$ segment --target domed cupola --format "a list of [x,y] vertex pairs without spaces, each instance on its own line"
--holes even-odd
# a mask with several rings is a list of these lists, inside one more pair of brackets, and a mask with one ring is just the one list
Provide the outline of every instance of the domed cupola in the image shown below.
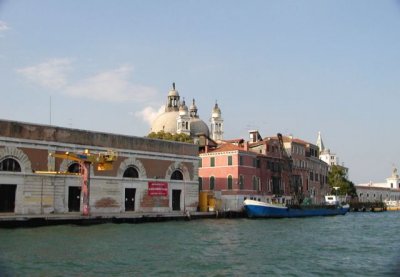
[[216,102],[214,107],[212,111],[212,118],[217,118],[221,117],[221,109],[219,107],[217,102]]
[[198,118],[198,113],[197,115],[198,110],[196,105],[195,103],[195,99],[193,99],[192,105],[190,107],[190,117],[194,118]]
[[180,106],[179,107],[179,115],[183,116],[184,115],[188,115],[188,108],[185,103],[185,102],[184,98]]
[[180,97],[178,92],[175,88],[175,83],[172,84],[172,89],[170,90],[168,94],[166,108],[165,107],[165,112],[178,111],[179,109],[179,103]]

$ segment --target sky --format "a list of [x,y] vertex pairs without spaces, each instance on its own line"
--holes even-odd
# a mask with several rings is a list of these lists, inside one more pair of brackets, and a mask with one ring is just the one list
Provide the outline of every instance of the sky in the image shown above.
[[221,109],[224,122],[224,139],[248,138],[248,131],[257,129],[263,137],[274,136],[278,132],[315,143],[320,130],[326,147],[339,156],[340,162],[349,168],[349,179],[355,183],[372,182],[384,182],[391,174],[393,166],[400,167],[399,123],[400,91],[400,1],[352,0],[299,0],[295,1],[277,0],[235,0],[117,1],[88,0],[32,1],[25,0],[15,1],[0,0],[0,118],[4,119],[144,137],[149,133],[151,120],[161,111],[174,81],[180,95],[189,103],[195,98],[201,119],[208,123],[216,100]]

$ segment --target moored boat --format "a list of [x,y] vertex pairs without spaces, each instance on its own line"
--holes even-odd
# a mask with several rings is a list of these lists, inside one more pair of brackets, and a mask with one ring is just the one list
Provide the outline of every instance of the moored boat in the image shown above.
[[253,218],[280,218],[301,217],[322,216],[345,215],[349,210],[349,205],[340,205],[336,199],[336,196],[329,195],[325,197],[325,204],[321,205],[291,205],[287,206],[280,204],[268,203],[260,201],[252,200],[248,199],[244,201],[244,208],[248,217]]
[[389,200],[385,200],[384,202],[386,206],[386,210],[389,211],[400,211],[400,203],[399,201]]

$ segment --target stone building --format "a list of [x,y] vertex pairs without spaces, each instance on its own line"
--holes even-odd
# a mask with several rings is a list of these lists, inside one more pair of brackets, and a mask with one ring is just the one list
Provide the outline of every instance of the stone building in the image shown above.
[[194,98],[189,108],[184,100],[181,101],[179,93],[175,88],[175,84],[174,82],[172,88],[168,94],[164,113],[160,114],[153,122],[151,128],[151,132],[157,132],[162,131],[174,134],[186,134],[197,140],[199,133],[217,141],[223,139],[223,120],[221,114],[221,110],[216,103],[212,111],[210,122],[211,128],[211,133],[207,124],[199,117],[198,110]]
[[[198,204],[198,146],[190,144],[81,130],[34,124],[0,120],[0,212],[12,213],[24,215],[77,212],[82,211],[81,175],[77,174],[80,164],[71,160],[55,158],[49,154],[70,152],[71,153],[83,153],[87,148],[92,154],[101,153],[111,149],[118,154],[118,158],[114,161],[112,170],[100,171],[93,165],[90,170],[90,213],[158,212],[183,211],[196,211]],[[38,174],[44,171],[48,174]]]
[[393,206],[400,206],[400,178],[395,167],[392,172],[390,177],[386,178],[386,182],[380,183],[373,182],[357,184],[355,185],[359,201],[362,202],[372,202],[383,201],[387,204]]

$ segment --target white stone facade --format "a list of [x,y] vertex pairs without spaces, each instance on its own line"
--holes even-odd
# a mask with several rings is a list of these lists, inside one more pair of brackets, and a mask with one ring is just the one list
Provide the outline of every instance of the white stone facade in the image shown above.
[[[4,207],[12,206],[13,210],[8,212],[20,215],[70,213],[70,196],[71,188],[81,189],[82,175],[74,174],[37,173],[49,170],[66,171],[73,161],[63,160],[49,156],[49,153],[73,152],[80,153],[89,148],[92,153],[104,152],[106,148],[102,146],[95,146],[98,142],[107,140],[117,142],[114,149],[118,154],[118,158],[114,164],[114,168],[108,172],[100,172],[92,165],[90,176],[90,210],[92,214],[101,213],[126,213],[126,189],[135,189],[134,199],[129,212],[147,212],[196,211],[198,206],[198,192],[199,188],[198,177],[198,157],[197,146],[189,144],[161,141],[132,137],[123,137],[107,134],[61,128],[58,132],[68,137],[76,136],[77,140],[90,142],[93,138],[93,144],[81,144],[58,141],[53,141],[16,137],[9,137],[10,133],[0,131],[0,188],[11,188],[7,193],[11,197],[0,196],[0,215]],[[34,132],[38,132],[38,136],[53,127],[0,121],[0,125],[4,123],[3,131],[13,129]],[[167,195],[161,197],[149,196],[149,182],[162,182],[167,184]],[[7,160],[15,161],[20,167],[20,171],[10,171],[2,164]],[[137,178],[128,178],[123,176],[128,167],[134,167],[138,174]],[[176,172],[180,172],[182,179],[173,179],[172,175]],[[82,194],[76,196],[80,203],[79,208],[82,212]],[[118,148],[118,144],[125,144],[128,148]],[[143,144],[136,149],[128,147],[133,146]],[[179,196],[174,200],[173,194],[177,192]],[[14,201],[14,203],[3,203],[9,201]],[[102,138],[97,141],[96,136]]]

